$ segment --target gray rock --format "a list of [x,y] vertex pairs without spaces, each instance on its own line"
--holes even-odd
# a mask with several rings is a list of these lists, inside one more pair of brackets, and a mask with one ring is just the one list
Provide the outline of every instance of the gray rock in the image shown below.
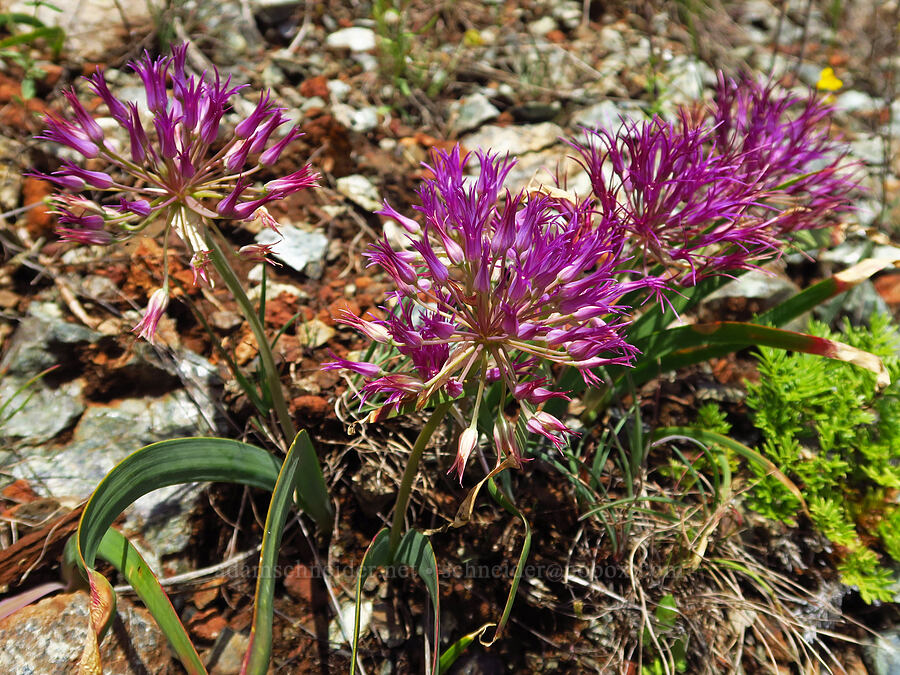
[[780,275],[759,270],[751,270],[707,296],[706,301],[711,301],[739,297],[764,300],[773,305],[793,295],[801,290],[798,286],[789,279]]
[[873,314],[891,314],[890,308],[876,290],[872,282],[867,280],[852,288],[848,291],[816,307],[814,313],[817,318],[826,323],[832,325],[841,317],[848,317],[855,325],[866,325]]
[[250,640],[247,634],[234,632],[229,628],[225,628],[217,639],[206,664],[211,675],[238,675],[241,671],[244,657],[250,645]]
[[6,405],[0,419],[8,415],[12,415],[0,428],[0,438],[14,438],[27,444],[38,444],[51,440],[74,423],[86,409],[81,397],[83,382],[79,379],[64,383],[56,389],[51,389],[39,381],[26,388],[28,379],[23,377],[6,377],[0,383],[0,405]]
[[503,155],[507,153],[513,156],[519,156],[529,152],[541,150],[556,143],[563,134],[562,128],[555,124],[548,122],[510,127],[501,127],[493,125],[482,127],[479,131],[461,138],[461,142],[467,149],[472,150],[481,147]]
[[854,112],[869,113],[875,112],[883,107],[884,103],[863,92],[853,90],[849,90],[837,95],[835,102],[835,106],[839,112],[850,113]]
[[[120,46],[125,32],[125,16],[130,27],[153,21],[153,11],[162,11],[164,3],[153,0],[92,0],[88,2],[81,0],[56,0],[35,6],[24,0],[20,0],[7,5],[6,11],[23,13],[35,16],[46,25],[62,27],[65,32],[65,50],[87,61],[101,61],[107,57],[110,51]],[[62,11],[54,11],[54,7]]]
[[900,671],[900,635],[895,630],[875,638],[874,642],[863,647],[863,652],[870,675],[897,675]]
[[852,156],[862,160],[872,166],[882,166],[885,162],[885,146],[883,138],[879,135],[871,134],[859,134],[856,139],[850,142],[851,152]]
[[604,129],[615,132],[620,128],[623,119],[638,119],[643,116],[638,104],[617,103],[610,100],[606,100],[576,112],[571,119],[571,126]]
[[[89,624],[87,594],[80,592],[53,596],[26,607],[0,621],[0,672],[12,675],[64,675],[75,671],[74,666],[84,646]],[[117,622],[121,621],[128,640],[123,644],[119,638],[124,632],[113,627],[100,645],[100,657],[105,675],[162,675],[169,672],[172,656],[167,640],[147,610],[135,607],[126,599],[120,598],[117,604]]]
[[380,209],[382,205],[382,201],[377,189],[371,181],[363,175],[355,174],[346,176],[337,179],[336,184],[337,191],[362,208],[367,211],[376,211]]
[[12,337],[6,354],[0,363],[0,372],[5,371],[12,375],[31,377],[48,368],[59,363],[74,345],[93,342],[102,338],[101,334],[82,325],[65,321],[60,308],[56,303],[42,303],[34,302],[29,307],[28,316],[22,320]]
[[475,93],[451,104],[450,109],[453,121],[452,125],[453,129],[459,132],[464,132],[477,128],[485,122],[497,117],[501,113],[488,99],[483,93]]
[[286,265],[315,279],[321,276],[323,269],[323,260],[329,244],[327,237],[319,231],[307,231],[291,225],[286,225],[281,228],[281,236],[271,230],[264,230],[255,236],[255,241],[260,244],[272,245],[273,254]]
[[360,109],[356,109],[346,104],[340,103],[336,103],[331,107],[335,118],[344,126],[359,133],[366,133],[376,128],[378,123],[378,117],[376,107],[368,106]]
[[702,98],[706,87],[714,86],[716,82],[716,75],[712,68],[705,63],[697,59],[681,56],[676,56],[667,63],[663,76],[665,91],[665,98],[672,103],[683,105],[692,103]]
[[373,50],[376,45],[376,36],[374,31],[368,28],[360,27],[349,27],[333,32],[326,37],[326,46],[336,49],[347,49],[353,52],[363,52]]

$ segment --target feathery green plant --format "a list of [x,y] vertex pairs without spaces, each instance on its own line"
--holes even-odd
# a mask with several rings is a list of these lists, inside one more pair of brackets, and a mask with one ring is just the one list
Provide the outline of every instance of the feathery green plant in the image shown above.
[[[886,556],[900,562],[900,541],[890,524],[900,524],[900,512],[889,495],[900,488],[900,386],[896,381],[900,371],[897,333],[888,316],[875,315],[868,330],[845,323],[840,337],[819,322],[811,322],[809,333],[823,338],[839,337],[848,344],[881,357],[893,381],[882,393],[877,391],[874,375],[847,363],[760,347],[759,366],[761,381],[748,384],[747,405],[754,411],[753,420],[764,436],[759,450],[801,487],[814,525],[838,547],[843,582],[857,586],[864,601],[891,600],[891,575],[880,565],[877,553],[862,542],[874,536]],[[799,505],[797,497],[775,478],[755,468],[760,479],[748,496],[748,505],[765,516],[793,525]]]

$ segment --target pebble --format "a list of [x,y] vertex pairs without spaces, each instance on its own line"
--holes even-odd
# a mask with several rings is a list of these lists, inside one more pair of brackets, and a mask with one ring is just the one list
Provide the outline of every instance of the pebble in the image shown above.
[[492,125],[482,127],[479,131],[461,138],[461,143],[466,149],[473,150],[480,147],[504,155],[508,153],[512,156],[516,156],[544,149],[556,143],[563,134],[562,128],[554,123],[545,122],[537,124],[524,125],[513,127],[503,127]]
[[639,119],[643,116],[637,104],[622,104],[606,100],[574,113],[571,119],[571,127],[583,127],[605,129],[614,132],[618,130],[622,123],[623,118],[627,119],[631,118]]
[[319,231],[307,231],[291,225],[283,225],[280,235],[271,230],[263,230],[254,237],[257,244],[272,245],[271,249],[275,257],[289,267],[314,279],[320,278],[323,270],[323,260],[328,247],[328,238]]
[[543,37],[557,28],[556,20],[551,16],[544,16],[528,25],[528,30],[530,34],[536,37]]
[[354,174],[336,179],[336,188],[338,192],[363,209],[367,211],[376,211],[380,209],[382,205],[381,197],[375,185],[365,176],[358,174]]
[[335,31],[327,36],[326,41],[326,46],[336,49],[347,49],[353,52],[365,52],[375,49],[376,45],[376,34],[372,29],[361,27],[350,27]]
[[[345,601],[341,606],[339,615],[330,621],[328,632],[329,642],[335,644],[346,644],[348,641],[345,636],[353,636],[356,608],[356,603],[352,601]],[[361,638],[368,630],[373,610],[373,602],[369,600],[361,600],[360,608],[359,634]]]
[[339,123],[348,128],[359,133],[366,133],[375,129],[378,123],[378,118],[377,109],[372,106],[356,109],[344,103],[335,103],[332,107],[332,112],[335,118]]
[[457,132],[464,132],[477,128],[486,122],[497,117],[501,113],[483,93],[475,93],[451,104],[450,111],[452,122],[452,128]]
[[352,90],[352,86],[340,79],[332,79],[327,82],[327,88],[333,100],[340,102],[346,98]]

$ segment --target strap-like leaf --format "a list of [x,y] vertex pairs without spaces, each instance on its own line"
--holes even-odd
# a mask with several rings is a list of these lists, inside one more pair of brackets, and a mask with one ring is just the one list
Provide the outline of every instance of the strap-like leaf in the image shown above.
[[431,598],[434,615],[434,628],[431,649],[432,656],[427,672],[435,674],[439,672],[440,626],[439,585],[436,559],[432,546],[425,535],[415,530],[411,530],[405,534],[398,547],[396,555],[392,559],[390,553],[390,531],[386,528],[378,533],[365,553],[357,580],[355,602],[356,606],[352,639],[352,656],[351,675],[356,671],[360,623],[362,587],[369,576],[378,567],[404,566],[414,568],[425,584]]
[[495,501],[509,513],[521,519],[525,529],[525,534],[522,549],[515,570],[509,594],[503,611],[493,636],[489,641],[484,641],[483,637],[478,639],[487,646],[499,639],[509,618],[527,558],[530,550],[532,535],[532,530],[529,522],[502,490],[497,485],[492,477],[488,482],[488,490]]
[[268,669],[272,648],[272,625],[274,609],[273,605],[276,563],[284,526],[292,505],[292,495],[303,481],[302,470],[303,456],[315,452],[306,431],[301,431],[296,436],[281,468],[273,493],[267,515],[262,543],[254,606],[254,613],[249,646],[241,671],[242,675],[264,675]]
[[[274,488],[279,472],[279,461],[264,450],[241,442],[215,438],[169,439],[143,448],[121,461],[100,483],[84,508],[76,535],[74,563],[88,579],[94,630],[89,636],[84,655],[85,668],[92,668],[94,655],[90,646],[105,629],[114,609],[114,597],[107,581],[92,569],[98,553],[109,553],[111,557],[124,556],[120,562],[127,568],[130,560],[135,562],[128,549],[120,544],[115,548],[115,535],[110,535],[111,550],[104,548],[109,527],[124,509],[143,495],[162,487],[197,481],[214,481],[235,482],[270,490]],[[205,671],[193,668],[193,659],[180,651],[178,630],[169,622],[160,628],[172,630],[167,635],[190,673]],[[153,585],[149,578],[144,578],[146,589]],[[141,569],[141,560],[136,569]]]
[[727,346],[726,353],[750,346],[766,346],[818,355],[852,363],[874,372],[877,376],[877,384],[883,387],[891,382],[883,361],[874,355],[837,341],[752,323],[734,322],[714,322],[676,327],[656,334],[635,344],[645,355],[641,363],[628,372],[630,381],[639,386],[661,372],[665,372],[704,360],[708,357],[709,350]]
[[[113,565],[133,588],[141,600],[154,618],[169,641],[175,653],[184,665],[188,673],[192,675],[206,673],[204,666],[178,616],[158,580],[140,554],[125,536],[116,530],[109,527],[103,537],[97,550],[97,556]],[[63,555],[63,565],[71,568],[79,563],[76,538],[74,534],[67,542]],[[92,571],[92,575],[102,578],[98,573]],[[77,574],[71,578],[77,581]]]

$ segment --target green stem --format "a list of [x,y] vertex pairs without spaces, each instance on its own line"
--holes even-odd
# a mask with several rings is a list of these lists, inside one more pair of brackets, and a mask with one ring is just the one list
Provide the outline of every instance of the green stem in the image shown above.
[[419,464],[425,448],[432,435],[450,407],[451,402],[446,402],[437,405],[416,439],[401,481],[396,500],[390,535],[390,557],[393,558],[399,548],[405,516],[409,501],[413,481],[417,472]]
[[214,233],[210,232],[206,239],[210,249],[210,259],[239,306],[256,339],[263,372],[271,397],[272,405],[287,444],[292,442],[296,433],[284,395],[272,352],[263,325],[221,248]]

